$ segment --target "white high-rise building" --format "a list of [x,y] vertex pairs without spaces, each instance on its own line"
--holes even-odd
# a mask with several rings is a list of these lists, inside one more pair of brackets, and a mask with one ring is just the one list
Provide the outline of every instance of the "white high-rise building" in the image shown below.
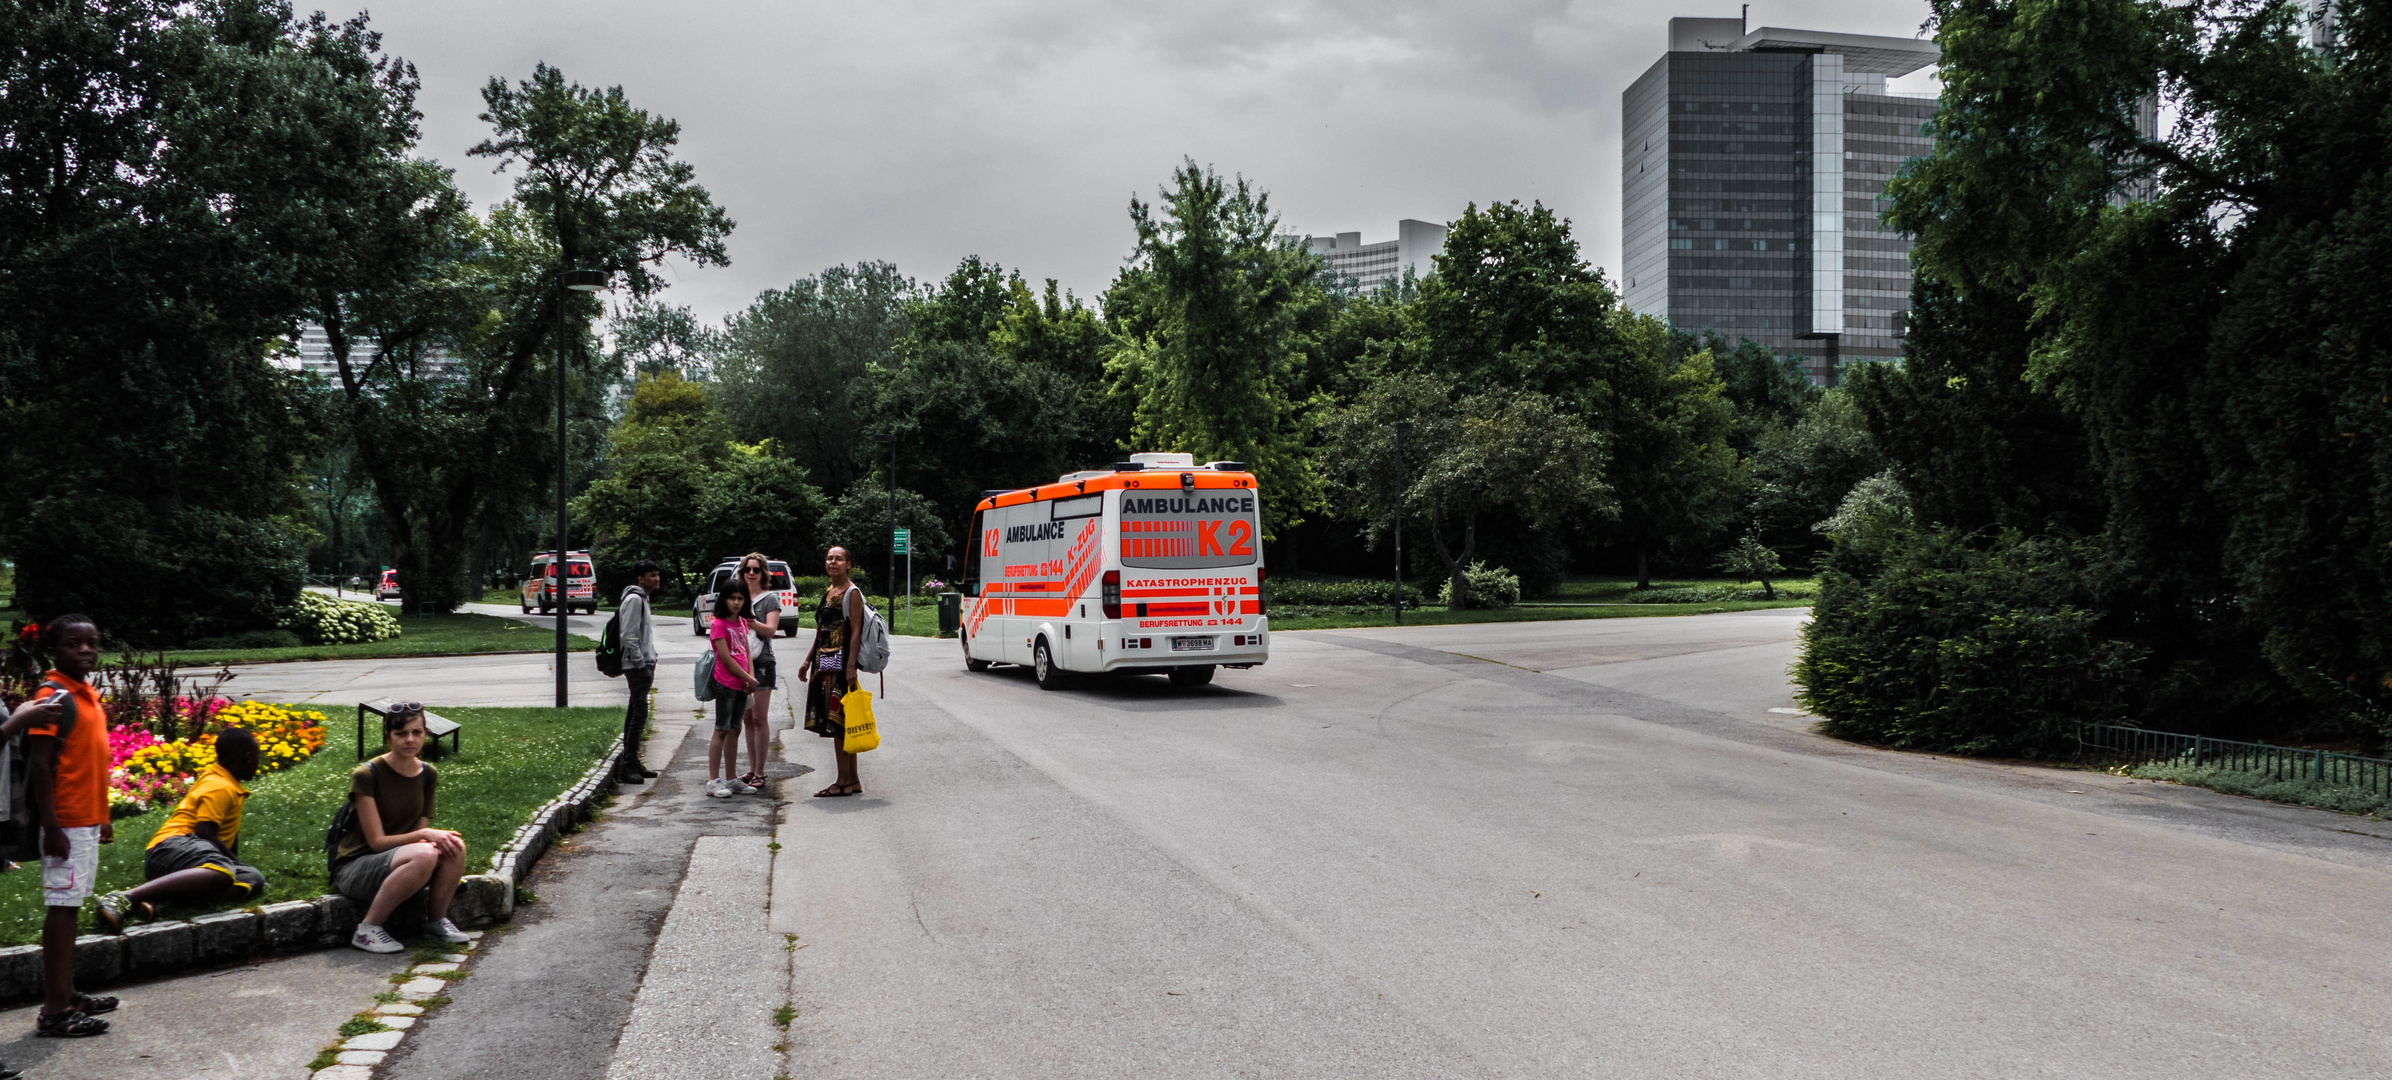
[[[328,334],[322,326],[303,322],[297,340],[269,359],[276,365],[286,370],[318,375],[336,387],[340,382],[338,366],[333,356]],[[427,379],[443,379],[455,374],[456,362],[448,356],[444,347],[436,344],[422,349],[413,360],[415,377]],[[379,343],[374,337],[355,337],[349,342],[352,370],[361,369],[374,355]]]
[[1432,259],[1442,249],[1447,231],[1443,224],[1403,218],[1397,225],[1397,239],[1364,244],[1360,232],[1345,232],[1332,235],[1303,237],[1301,241],[1327,261],[1338,280],[1356,280],[1363,291],[1371,290],[1411,269],[1415,277],[1424,277],[1434,270]]

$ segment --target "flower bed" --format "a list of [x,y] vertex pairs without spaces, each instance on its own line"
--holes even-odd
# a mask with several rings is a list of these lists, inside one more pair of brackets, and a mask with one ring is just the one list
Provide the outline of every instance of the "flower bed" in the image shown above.
[[174,713],[201,718],[202,732],[184,739],[162,740],[144,723],[128,722],[109,730],[111,754],[110,804],[112,816],[122,817],[171,806],[185,794],[198,775],[215,762],[215,735],[228,727],[244,727],[255,737],[260,749],[260,776],[306,761],[325,744],[325,716],[320,712],[252,702],[231,702],[219,697],[196,703],[177,701]]

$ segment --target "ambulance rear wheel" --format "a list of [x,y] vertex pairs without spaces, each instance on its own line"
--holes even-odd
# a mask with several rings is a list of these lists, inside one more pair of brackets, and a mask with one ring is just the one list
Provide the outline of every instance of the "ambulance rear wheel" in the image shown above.
[[1209,684],[1213,679],[1215,672],[1215,665],[1192,665],[1171,668],[1167,676],[1174,686],[1199,686]]
[[962,638],[958,635],[962,645],[967,671],[976,673],[988,671],[992,662],[974,658],[971,654],[968,638]]
[[1041,689],[1051,691],[1060,689],[1066,678],[1065,674],[1055,663],[1048,642],[1043,638],[1039,638],[1034,646],[1033,671],[1035,681]]

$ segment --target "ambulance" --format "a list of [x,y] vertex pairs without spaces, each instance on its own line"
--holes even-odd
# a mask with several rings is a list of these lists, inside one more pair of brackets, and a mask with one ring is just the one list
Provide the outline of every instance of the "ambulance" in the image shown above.
[[1181,687],[1209,683],[1218,667],[1248,669],[1267,661],[1268,628],[1261,593],[1264,577],[1258,484],[1240,461],[1197,463],[1187,454],[1140,453],[1110,468],[1068,473],[1052,484],[988,494],[976,507],[963,564],[962,647],[967,668],[978,673],[997,663],[1027,666],[1042,689],[1056,689],[1073,674],[1161,673]]

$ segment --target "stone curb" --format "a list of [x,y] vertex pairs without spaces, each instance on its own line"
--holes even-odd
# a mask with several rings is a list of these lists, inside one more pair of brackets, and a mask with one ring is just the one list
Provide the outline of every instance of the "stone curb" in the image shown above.
[[[75,976],[78,985],[100,986],[126,977],[150,977],[248,959],[345,945],[362,913],[354,902],[333,893],[311,899],[270,904],[254,910],[216,912],[186,921],[163,921],[130,928],[121,936],[87,934],[77,938]],[[517,887],[563,831],[590,818],[592,802],[615,789],[614,771],[623,749],[619,736],[607,754],[571,787],[543,807],[494,855],[489,872],[465,876],[452,903],[451,918],[462,927],[479,928],[511,919]],[[12,1005],[40,999],[43,991],[39,945],[0,948],[0,1004]]]

